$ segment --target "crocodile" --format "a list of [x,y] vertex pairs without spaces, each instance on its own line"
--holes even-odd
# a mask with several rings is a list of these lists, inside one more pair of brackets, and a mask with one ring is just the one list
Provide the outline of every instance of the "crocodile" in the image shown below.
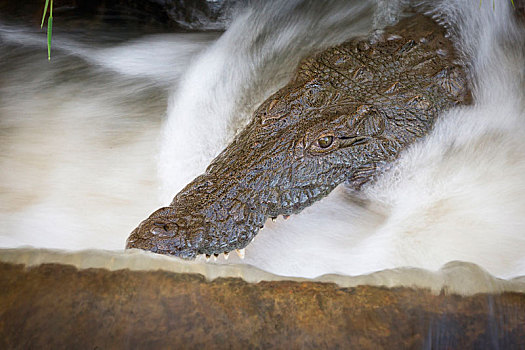
[[211,163],[206,170],[178,193],[169,206],[156,210],[133,231],[127,241],[126,248],[137,248],[188,259],[204,254],[208,257],[243,249],[252,241],[268,219],[297,213],[328,195],[335,188],[342,183],[359,192],[363,185],[378,177],[408,146],[429,133],[439,115],[450,108],[472,102],[466,70],[445,30],[428,17],[416,14],[380,31],[376,31],[364,38],[355,38],[334,47],[312,54],[301,62],[292,80],[260,105],[249,122]]

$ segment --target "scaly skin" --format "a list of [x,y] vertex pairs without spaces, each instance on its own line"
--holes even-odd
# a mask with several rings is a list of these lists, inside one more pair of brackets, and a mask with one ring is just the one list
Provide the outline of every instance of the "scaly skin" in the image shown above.
[[327,195],[338,185],[345,182],[356,190],[379,174],[386,164],[395,160],[403,149],[430,131],[438,114],[456,105],[469,102],[470,97],[463,68],[457,63],[452,45],[444,35],[444,30],[428,19],[419,15],[404,20],[384,32],[364,40],[353,40],[311,56],[302,62],[293,80],[263,103],[256,111],[252,120],[220,155],[214,159],[205,172],[176,195],[169,207],[159,209],[137,227],[128,238],[127,248],[138,248],[191,259],[200,254],[213,255],[243,248],[252,240],[269,217],[294,214]]

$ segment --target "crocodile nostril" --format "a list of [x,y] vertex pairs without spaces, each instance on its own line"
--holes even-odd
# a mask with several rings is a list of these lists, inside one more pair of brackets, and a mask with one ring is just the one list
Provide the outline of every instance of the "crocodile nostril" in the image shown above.
[[159,235],[165,235],[167,231],[162,228],[158,227],[154,227],[150,229],[151,234],[158,236]]
[[156,236],[165,237],[169,236],[173,234],[174,226],[167,223],[160,222],[156,222],[152,224],[155,225],[150,229],[150,233]]
[[170,227],[168,223],[160,222],[154,222],[153,225],[157,227],[151,228],[152,234],[154,230],[157,231],[159,231],[159,229],[162,229],[167,232],[170,230]]

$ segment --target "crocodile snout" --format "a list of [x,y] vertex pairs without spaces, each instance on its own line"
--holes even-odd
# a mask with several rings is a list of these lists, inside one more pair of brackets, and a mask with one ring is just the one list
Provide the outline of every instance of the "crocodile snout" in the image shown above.
[[180,220],[178,220],[177,209],[170,207],[165,207],[159,209],[142,222],[131,234],[128,238],[126,244],[126,249],[135,248],[152,251],[156,253],[173,255],[187,259],[194,259],[199,252],[203,235],[196,231],[195,234],[191,234],[191,228],[181,224]]

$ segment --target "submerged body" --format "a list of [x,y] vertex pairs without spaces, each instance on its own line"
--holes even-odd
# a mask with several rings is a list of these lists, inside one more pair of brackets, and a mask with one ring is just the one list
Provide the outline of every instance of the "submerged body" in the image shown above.
[[452,44],[445,37],[445,31],[429,19],[419,15],[402,20],[398,25],[364,39],[356,39],[314,55],[303,61],[292,81],[272,96],[258,108],[252,120],[227,148],[211,163],[206,172],[184,188],[174,199],[169,207],[161,208],[140,224],[128,239],[127,248],[139,248],[186,258],[195,258],[198,254],[215,255],[246,247],[271,216],[296,214],[328,194],[342,182],[357,191],[366,183],[375,177],[409,145],[429,132],[439,114],[456,105],[467,103],[470,97],[464,70],[458,63]]

